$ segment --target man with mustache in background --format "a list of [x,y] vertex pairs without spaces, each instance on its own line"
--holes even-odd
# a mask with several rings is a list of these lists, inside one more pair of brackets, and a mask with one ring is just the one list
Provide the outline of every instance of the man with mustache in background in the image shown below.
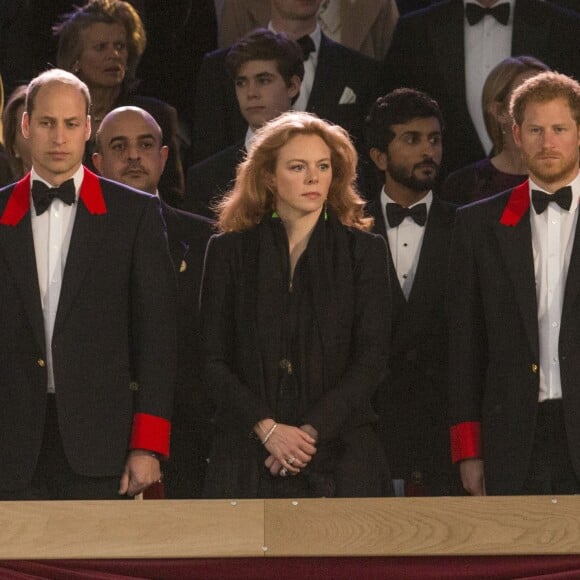
[[367,192],[369,212],[375,217],[374,231],[383,235],[388,241],[392,280],[399,280],[393,287],[393,325],[388,374],[376,400],[381,438],[385,447],[397,495],[450,495],[454,489],[447,432],[446,359],[447,330],[443,310],[447,260],[454,217],[454,208],[433,196],[432,190],[437,178],[442,158],[442,117],[437,103],[426,94],[412,89],[398,89],[376,100],[366,121],[366,137],[370,155],[377,169],[384,174],[383,187],[378,196],[375,192]]
[[[169,247],[177,280],[177,377],[172,418],[171,455],[164,467],[166,498],[175,499],[200,497],[210,439],[210,406],[200,382],[198,300],[205,248],[212,231],[210,221],[200,216],[176,209],[160,200],[163,218],[166,224]],[[149,113],[139,107],[125,106],[113,110],[104,117],[96,137],[96,151],[93,155],[93,163],[102,176],[159,197],[159,184],[169,152],[163,142],[161,127]]]

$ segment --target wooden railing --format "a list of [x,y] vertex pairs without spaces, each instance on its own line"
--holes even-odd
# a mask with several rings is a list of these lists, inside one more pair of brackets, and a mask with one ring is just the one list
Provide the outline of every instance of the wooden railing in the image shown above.
[[334,556],[440,556],[580,554],[580,498],[572,496],[519,497],[277,500],[143,501],[0,502],[0,559],[202,558],[227,557]]

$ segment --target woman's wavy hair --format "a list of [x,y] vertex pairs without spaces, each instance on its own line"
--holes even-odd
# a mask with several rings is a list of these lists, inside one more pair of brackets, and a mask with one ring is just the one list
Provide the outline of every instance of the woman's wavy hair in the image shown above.
[[126,31],[128,54],[127,73],[123,82],[128,89],[135,85],[136,71],[142,55],[146,47],[146,32],[139,14],[133,6],[124,0],[90,0],[84,5],[76,8],[71,12],[61,16],[60,22],[53,26],[53,34],[58,36],[57,67],[73,72],[76,61],[80,58],[83,49],[81,35],[82,31],[97,23],[116,24],[122,25]]
[[342,127],[328,123],[309,113],[290,111],[284,113],[267,123],[257,131],[254,139],[245,159],[238,165],[235,185],[215,207],[218,218],[217,226],[221,231],[232,232],[247,230],[259,223],[265,215],[275,211],[275,202],[273,192],[269,186],[274,176],[279,150],[297,135],[317,135],[324,141],[331,151],[332,178],[327,200],[327,205],[344,225],[366,230],[372,227],[373,219],[364,215],[365,202],[359,195],[355,187],[357,159],[357,153],[347,133]]
[[21,179],[26,173],[23,162],[15,148],[17,131],[21,131],[21,118],[17,118],[17,112],[20,107],[25,105],[27,89],[27,85],[19,85],[10,95],[2,114],[3,128],[3,139],[5,147],[5,151],[14,179]]

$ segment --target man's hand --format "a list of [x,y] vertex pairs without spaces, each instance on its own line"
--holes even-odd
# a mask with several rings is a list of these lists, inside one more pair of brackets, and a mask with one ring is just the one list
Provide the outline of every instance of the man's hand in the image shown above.
[[462,484],[467,493],[473,496],[482,496],[486,495],[484,473],[484,462],[482,459],[474,458],[461,461],[459,467]]
[[118,493],[121,495],[135,496],[143,491],[152,484],[160,481],[161,477],[160,462],[151,452],[144,450],[132,450],[129,453],[121,479]]

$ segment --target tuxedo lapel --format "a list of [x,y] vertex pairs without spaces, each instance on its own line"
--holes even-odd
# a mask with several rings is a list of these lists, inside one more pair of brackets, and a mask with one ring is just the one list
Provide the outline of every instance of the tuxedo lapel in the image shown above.
[[6,261],[19,289],[26,312],[30,321],[33,332],[41,352],[45,352],[45,345],[44,326],[34,245],[31,224],[30,211],[15,226],[0,226],[0,247],[4,249]]
[[[88,182],[83,182],[82,186],[66,261],[57,314],[55,319],[54,334],[56,336],[66,317],[75,297],[81,286],[83,280],[102,246],[101,241],[107,229],[108,222],[106,211],[94,211],[93,200],[101,201],[104,209],[104,202],[98,180],[91,179],[95,176],[91,173]],[[88,191],[86,187],[95,188],[95,191]],[[85,181],[88,172],[85,168]]]
[[380,198],[376,198],[368,202],[367,207],[367,211],[374,219],[373,232],[382,236],[386,242],[388,253],[389,276],[391,283],[393,299],[393,309],[394,319],[398,320],[402,309],[406,308],[407,301],[398,280],[398,278],[388,240],[385,220],[382,210]]
[[551,23],[542,21],[538,18],[536,9],[532,4],[534,0],[517,0],[515,4],[513,24],[512,46],[511,55],[517,55],[524,54],[543,55],[547,53],[547,48],[551,31]]
[[318,113],[321,107],[324,111],[325,103],[331,103],[338,106],[339,94],[336,98],[336,102],[332,103],[334,93],[337,91],[336,87],[342,82],[342,78],[337,78],[336,73],[336,69],[333,65],[334,58],[332,53],[333,51],[333,42],[321,33],[321,41],[314,80],[310,96],[307,105],[307,111],[311,112]]
[[[563,306],[562,315],[562,321],[567,319],[579,293],[580,289],[580,219],[578,219],[576,225],[574,240],[566,281]],[[576,209],[578,213],[580,210]]]
[[513,284],[514,291],[520,312],[533,353],[539,357],[537,306],[531,235],[531,227],[529,217],[529,209],[516,224],[509,227],[498,222],[493,225],[502,255]]
[[386,227],[385,221],[379,197],[371,200],[367,203],[367,213],[374,218],[373,232],[383,236],[385,240],[388,240],[387,236]]
[[401,347],[405,347],[406,343],[418,335],[420,327],[431,319],[431,312],[433,308],[433,302],[441,300],[441,293],[438,289],[444,288],[447,273],[449,241],[452,224],[437,200],[433,200],[421,248],[416,274],[405,311],[405,315],[400,319],[398,331],[394,338],[394,351]]
[[189,251],[189,244],[183,239],[179,232],[179,217],[174,209],[162,200],[160,199],[161,208],[165,224],[169,249],[176,273],[179,274],[182,268],[186,267],[186,258]]
[[446,10],[438,11],[438,20],[434,22],[430,30],[433,44],[434,62],[441,65],[440,73],[444,82],[444,86],[459,108],[465,107],[466,98],[465,85],[465,70],[463,24],[464,14],[462,0],[456,0],[449,3]]

